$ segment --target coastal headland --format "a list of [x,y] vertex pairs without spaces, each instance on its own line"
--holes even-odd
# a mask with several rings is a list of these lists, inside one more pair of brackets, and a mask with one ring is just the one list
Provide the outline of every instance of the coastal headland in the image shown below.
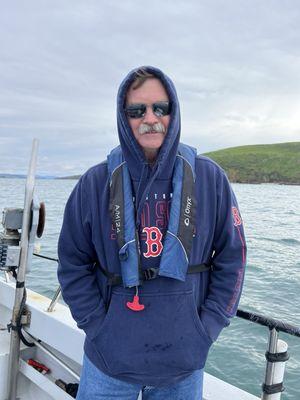
[[226,172],[231,182],[238,183],[250,183],[254,184],[261,183],[272,183],[285,184],[300,185],[300,142],[288,142],[275,144],[249,145],[229,148],[203,154],[218,163]]

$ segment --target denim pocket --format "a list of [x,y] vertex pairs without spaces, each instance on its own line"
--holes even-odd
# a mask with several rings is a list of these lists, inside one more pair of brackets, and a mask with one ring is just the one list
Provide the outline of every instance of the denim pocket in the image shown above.
[[132,294],[118,290],[113,291],[110,306],[99,333],[93,340],[94,347],[104,360],[110,372],[115,375],[123,375],[134,374],[138,376],[170,376],[203,368],[211,342],[200,320],[192,291],[171,293],[146,293],[140,295],[140,302],[145,305],[145,309],[139,312],[135,312],[127,308],[126,303],[132,300]]

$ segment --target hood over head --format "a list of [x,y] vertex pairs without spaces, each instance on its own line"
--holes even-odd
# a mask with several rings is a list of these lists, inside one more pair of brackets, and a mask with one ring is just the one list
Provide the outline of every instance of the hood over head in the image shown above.
[[[145,199],[150,190],[151,186],[155,179],[167,179],[171,177],[176,158],[180,136],[180,110],[176,91],[173,83],[170,78],[159,69],[151,66],[144,66],[133,69],[124,79],[119,88],[117,99],[117,117],[118,133],[123,155],[128,167],[132,179],[139,181],[138,189],[136,195],[137,225],[139,222],[139,217],[142,210]],[[142,148],[136,140],[129,124],[125,110],[126,96],[129,88],[135,79],[137,72],[142,69],[160,79],[168,95],[171,106],[170,122],[162,145],[159,150],[155,163],[151,167],[145,156]]]

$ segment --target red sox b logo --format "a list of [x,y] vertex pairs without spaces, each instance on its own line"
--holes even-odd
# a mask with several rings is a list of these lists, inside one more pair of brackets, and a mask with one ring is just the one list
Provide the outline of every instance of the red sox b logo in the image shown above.
[[159,228],[157,227],[145,227],[142,232],[145,232],[147,236],[146,242],[147,248],[147,252],[142,254],[147,258],[152,257],[156,257],[160,255],[162,251],[163,247],[162,242],[162,236],[163,236]]

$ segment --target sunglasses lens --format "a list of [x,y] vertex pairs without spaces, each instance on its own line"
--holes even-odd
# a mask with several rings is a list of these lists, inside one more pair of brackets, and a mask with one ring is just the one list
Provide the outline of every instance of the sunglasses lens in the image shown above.
[[170,114],[171,110],[171,105],[169,102],[165,101],[166,102],[158,102],[153,104],[153,111],[156,116],[160,117],[165,116]]
[[[134,104],[132,104],[126,107],[125,111],[128,117],[137,119],[140,118],[144,117],[147,108],[146,104],[138,103]],[[165,116],[170,114],[171,110],[171,103],[167,101],[161,101],[163,102],[159,102],[153,103],[152,108],[154,114],[159,117]]]
[[127,106],[125,110],[128,117],[133,118],[141,118],[145,115],[146,109],[146,105],[144,104],[134,104]]

